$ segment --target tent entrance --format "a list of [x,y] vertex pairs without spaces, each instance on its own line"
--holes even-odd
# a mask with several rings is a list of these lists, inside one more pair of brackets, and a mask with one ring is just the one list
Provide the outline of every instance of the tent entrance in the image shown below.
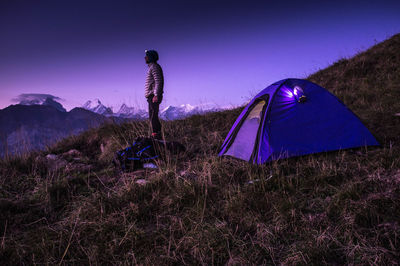
[[257,135],[263,115],[265,109],[266,101],[262,100],[254,104],[253,108],[249,111],[247,115],[242,122],[241,125],[238,125],[238,130],[232,141],[231,139],[231,144],[227,151],[224,155],[229,155],[235,157],[248,161],[250,160],[256,143]]

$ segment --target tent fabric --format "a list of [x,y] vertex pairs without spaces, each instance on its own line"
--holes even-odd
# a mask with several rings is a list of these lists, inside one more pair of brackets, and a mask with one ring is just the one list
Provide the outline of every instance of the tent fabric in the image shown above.
[[[228,134],[220,150],[219,156],[227,155],[248,161],[255,164],[260,164],[278,159],[315,153],[380,144],[362,123],[357,116],[332,94],[325,89],[310,81],[298,79],[284,79],[269,86],[254,97],[244,109],[235,122]],[[258,120],[251,125],[249,117],[253,116],[258,112]],[[245,151],[239,147],[246,147]]]

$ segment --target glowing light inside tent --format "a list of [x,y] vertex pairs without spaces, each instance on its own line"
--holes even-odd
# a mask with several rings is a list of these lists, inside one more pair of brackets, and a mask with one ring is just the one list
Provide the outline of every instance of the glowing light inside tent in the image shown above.
[[284,92],[287,96],[288,97],[293,98],[294,96],[292,92],[290,90],[286,89],[285,88]]
[[307,98],[302,88],[298,86],[295,86],[293,90],[293,92],[295,100],[301,103],[304,103],[305,102]]
[[295,86],[294,89],[294,95],[298,96],[302,96],[300,95],[304,94],[304,91],[298,86]]

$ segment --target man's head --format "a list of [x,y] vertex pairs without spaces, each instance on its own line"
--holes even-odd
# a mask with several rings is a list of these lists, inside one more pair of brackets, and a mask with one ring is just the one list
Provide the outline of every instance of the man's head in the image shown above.
[[147,64],[153,62],[157,62],[159,58],[157,51],[153,50],[145,50],[145,59]]

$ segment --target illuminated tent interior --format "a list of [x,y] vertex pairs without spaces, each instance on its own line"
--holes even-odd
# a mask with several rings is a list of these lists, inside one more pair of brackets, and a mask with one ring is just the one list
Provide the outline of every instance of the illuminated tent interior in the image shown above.
[[236,120],[228,134],[219,152],[219,156],[232,156],[256,164],[260,164],[274,160],[315,153],[373,145],[379,145],[376,139],[362,123],[357,116],[332,94],[325,89],[310,81],[298,79],[285,79],[268,86],[252,99]]

